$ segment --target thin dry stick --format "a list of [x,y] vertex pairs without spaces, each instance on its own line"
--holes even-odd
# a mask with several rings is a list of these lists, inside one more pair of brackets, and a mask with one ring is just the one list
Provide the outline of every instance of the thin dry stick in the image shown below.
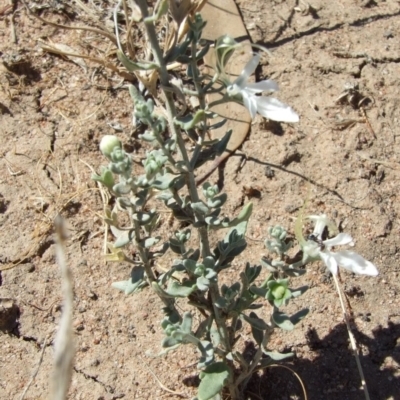
[[342,308],[343,314],[347,329],[350,341],[356,361],[360,377],[366,400],[370,400],[370,398],[362,367],[360,360],[356,343],[354,336],[351,329],[348,316],[343,299],[342,293],[340,287],[337,277],[334,273],[333,278],[335,283],[336,289],[339,296],[340,303]]
[[71,271],[66,264],[63,244],[65,236],[63,222],[60,216],[57,216],[55,223],[57,242],[56,252],[61,274],[63,297],[64,297],[63,306],[63,311],[58,332],[55,339],[54,351],[55,355],[55,362],[51,385],[51,389],[50,400],[66,400],[71,378],[74,354],[75,354],[74,348],[72,327],[73,307],[73,284]]
[[[273,368],[283,368],[288,370],[296,377],[300,384],[303,391],[304,399],[304,400],[308,400],[307,393],[306,389],[303,382],[301,378],[294,370],[287,366],[283,365],[276,364],[272,364],[264,368],[256,368],[254,372],[262,369]],[[258,397],[258,396],[253,393],[249,391],[246,391],[246,393],[249,393]]]
[[33,383],[37,375],[40,368],[41,364],[43,360],[44,353],[46,348],[48,336],[46,336],[43,343],[42,352],[41,350],[39,361],[37,366],[33,374],[32,375],[30,380],[24,390],[20,398],[20,400],[23,400],[32,383]]
[[96,33],[102,35],[106,37],[110,40],[117,46],[117,42],[115,36],[108,32],[108,31],[90,27],[86,26],[69,26],[55,23],[44,19],[37,15],[30,9],[25,0],[21,0],[30,15],[31,15],[42,22],[49,25],[69,30],[82,30],[91,32]]

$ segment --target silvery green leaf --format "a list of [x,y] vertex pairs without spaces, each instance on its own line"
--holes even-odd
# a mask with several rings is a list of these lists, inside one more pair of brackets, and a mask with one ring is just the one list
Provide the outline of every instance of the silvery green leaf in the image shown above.
[[224,118],[222,119],[218,122],[207,127],[209,129],[207,130],[212,130],[217,129],[223,126],[227,121],[228,120]]
[[267,288],[258,287],[254,285],[249,288],[250,292],[260,297],[265,298],[266,294],[267,294],[268,290]]
[[162,287],[156,282],[152,282],[151,285],[154,291],[162,298],[173,298],[176,296],[171,295],[162,289]]
[[253,337],[256,343],[260,346],[263,340],[264,335],[263,331],[258,329],[253,326],[251,326],[251,329]]
[[157,194],[156,199],[158,199],[164,202],[173,201],[176,205],[176,200],[172,198],[174,197],[170,191],[164,191]]
[[181,254],[184,252],[184,248],[181,242],[174,238],[170,238],[169,241],[169,246],[173,252],[177,254]]
[[211,208],[223,207],[221,206],[226,202],[227,198],[227,194],[225,193],[222,194],[217,196],[216,195],[213,199],[209,199],[207,202],[207,205]]
[[212,216],[207,216],[205,219],[206,224],[212,226],[212,227],[216,227],[220,226],[222,222],[218,217]]
[[201,356],[197,365],[197,368],[201,369],[211,364],[214,360],[214,348],[212,343],[208,341],[198,341],[197,343],[197,347],[201,354]]
[[153,253],[151,253],[153,258],[155,258],[163,256],[165,254],[169,247],[167,242],[164,242],[161,248],[157,248]]
[[120,248],[126,245],[131,242],[135,238],[135,234],[133,229],[132,229],[128,231],[123,231],[123,233],[119,236],[117,238],[115,242],[114,243],[114,247],[116,248]]
[[204,276],[208,279],[214,281],[216,280],[214,279],[217,275],[217,273],[214,269],[210,268],[206,268],[206,272]]
[[282,269],[288,277],[298,277],[303,275],[307,272],[306,269],[299,269],[293,268],[289,266],[290,267],[283,267]]
[[209,110],[207,111],[206,112],[206,118],[208,119],[212,119],[219,118],[220,116],[220,115],[216,113]]
[[150,223],[154,217],[156,217],[157,214],[153,212],[137,212],[133,214],[132,218],[140,224],[138,225],[145,225]]
[[165,58],[165,60],[166,64],[170,63],[176,60],[178,56],[183,55],[186,53],[188,46],[191,42],[191,39],[189,35],[187,35],[184,41],[180,44],[176,46],[171,48],[171,49],[167,54]]
[[127,185],[123,183],[119,183],[115,185],[114,185],[112,190],[117,194],[119,195],[123,195],[128,194],[131,190],[131,186]]
[[162,340],[162,344],[161,344],[163,348],[174,348],[174,349],[178,347],[181,343],[181,342],[174,338],[170,337],[166,337]]
[[122,51],[118,50],[117,51],[117,57],[122,64],[124,65],[127,70],[131,72],[141,70],[151,70],[156,69],[158,68],[157,64],[149,62],[134,62],[127,57],[125,55]]
[[271,272],[275,272],[279,270],[278,269],[272,266],[272,262],[265,257],[262,257],[260,261],[262,266],[263,267],[267,269],[267,270]]
[[273,364],[276,364],[276,361],[268,357],[269,358],[262,358],[259,363],[258,366],[258,368],[263,369],[268,367]]
[[144,239],[140,241],[140,245],[145,248],[147,249],[153,246],[158,243],[161,239],[161,237],[159,236],[155,237],[149,237]]
[[176,139],[172,138],[169,138],[164,144],[164,148],[167,150],[171,153],[173,153],[176,149],[177,143]]
[[272,315],[272,319],[275,324],[279,327],[284,330],[290,331],[294,329],[294,326],[289,316],[279,311],[275,311]]
[[194,290],[195,292],[195,286],[194,282],[188,281],[186,281],[181,284],[176,281],[171,279],[169,282],[168,287],[166,291],[169,296],[174,297],[186,297],[190,295]]
[[[260,330],[265,330],[269,328],[267,324],[261,319],[256,316],[254,317],[250,317],[244,314],[241,314],[241,317],[253,327]],[[252,314],[256,315],[253,313],[252,313]]]
[[202,215],[206,215],[209,211],[209,209],[204,203],[200,201],[201,202],[193,203],[191,205],[192,209],[196,212]]
[[227,146],[232,134],[232,129],[231,129],[226,132],[226,133],[219,141],[215,146],[216,153],[219,155],[223,153],[226,150]]
[[152,186],[156,189],[160,190],[164,190],[168,189],[173,186],[176,181],[180,178],[179,176],[167,173],[168,174],[162,175],[157,175],[157,176],[152,183]]
[[190,274],[194,274],[194,273],[196,269],[196,264],[197,264],[195,260],[189,259],[185,259],[183,262],[183,264],[186,269]]
[[247,262],[245,269],[245,274],[247,278],[248,284],[251,284],[259,275],[261,271],[261,266],[253,266],[253,267],[248,263]]
[[128,198],[124,197],[119,197],[118,199],[117,197],[117,202],[121,209],[127,210],[128,208],[132,208],[132,204]]
[[221,297],[217,298],[214,303],[216,307],[221,308],[227,308],[229,304],[227,300],[225,298]]
[[150,131],[146,131],[142,134],[139,134],[138,136],[140,139],[150,143],[156,140],[156,136]]
[[201,382],[198,389],[198,400],[209,400],[220,393],[224,386],[226,381],[229,377],[230,371],[228,367],[225,363],[221,362],[217,362],[212,364],[200,373]]
[[[244,206],[238,217],[227,223],[225,222],[222,224],[224,228],[230,227],[234,227],[238,233],[244,235],[246,232],[247,224],[249,219],[251,215],[253,206],[251,202]],[[233,230],[231,229],[230,233]]]
[[181,326],[182,331],[189,334],[191,333],[192,323],[193,318],[190,312],[186,312],[183,314]]
[[134,267],[131,272],[131,277],[129,280],[125,281],[114,282],[112,283],[112,287],[113,287],[124,292],[128,295],[138,290],[143,287],[146,283],[144,280],[144,268],[142,267]]
[[114,181],[114,177],[111,171],[106,168],[103,167],[102,172],[101,170],[101,175],[93,174],[92,173],[91,179],[102,183],[102,184],[110,189],[114,186],[115,182]]
[[214,348],[217,348],[219,345],[221,341],[221,337],[219,332],[216,326],[214,325],[212,325],[210,329],[210,337],[212,341]]
[[195,57],[197,61],[200,61],[208,52],[210,47],[210,43],[206,43],[206,45],[201,49],[197,52]]
[[196,281],[197,286],[200,291],[207,291],[209,288],[210,283],[209,279],[208,279],[204,277],[198,277]]
[[186,115],[182,117],[178,117],[174,119],[175,124],[179,126],[184,130],[192,129],[193,128],[199,123],[205,119],[205,114],[204,110],[200,109],[193,115],[191,114]]
[[215,265],[215,261],[213,257],[212,256],[208,256],[203,259],[203,263],[207,270],[208,269],[214,269]]
[[[253,325],[251,325],[252,334],[255,340],[258,345],[261,345],[262,342],[264,337],[264,333],[262,329],[259,329]],[[259,318],[254,312],[252,312],[248,315],[254,320],[257,320],[261,322],[259,323],[264,323],[264,321]]]
[[292,289],[291,291],[292,297],[298,297],[303,294],[307,291],[309,287],[307,286],[303,286],[297,289]]
[[287,353],[283,354],[276,351],[271,352],[263,350],[263,353],[268,356],[274,361],[280,361],[285,359],[290,358],[294,356],[294,353]]

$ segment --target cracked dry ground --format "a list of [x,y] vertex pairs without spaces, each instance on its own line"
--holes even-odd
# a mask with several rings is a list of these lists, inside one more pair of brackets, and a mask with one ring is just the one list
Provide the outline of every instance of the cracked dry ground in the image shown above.
[[[64,44],[85,54],[94,45],[106,52],[108,44],[94,34],[56,29],[28,16],[19,2],[11,24],[11,13],[0,15],[1,57],[0,82],[1,148],[0,208],[1,234],[0,269],[22,260],[18,266],[1,271],[0,297],[13,299],[19,308],[4,300],[0,306],[12,315],[8,327],[18,316],[18,323],[10,333],[0,333],[0,399],[19,399],[35,370],[45,341],[47,345],[38,374],[24,398],[46,399],[52,365],[52,342],[61,312],[60,282],[51,229],[53,219],[59,212],[68,222],[70,234],[67,244],[67,258],[75,280],[74,327],[77,351],[69,399],[173,399],[179,396],[163,390],[154,377],[170,389],[189,398],[194,395],[196,382],[196,351],[188,346],[159,359],[147,355],[158,352],[161,339],[159,300],[148,290],[129,298],[109,287],[112,281],[125,279],[130,269],[125,265],[105,265],[102,259],[103,237],[100,199],[87,164],[97,169],[103,162],[98,150],[99,139],[117,124],[123,128],[119,135],[133,152],[141,152],[130,126],[132,107],[125,87],[116,88],[119,78],[89,61],[83,66],[41,51],[39,39]],[[400,77],[400,3],[396,1],[309,1],[310,8],[302,1],[237,1],[252,41],[270,48],[272,56],[265,58],[256,78],[272,78],[280,84],[279,98],[294,108],[302,119],[295,125],[268,123],[257,117],[241,150],[248,157],[241,170],[242,156],[234,156],[209,179],[219,181],[230,198],[223,212],[236,214],[244,200],[243,186],[260,186],[262,196],[254,199],[254,214],[250,223],[247,259],[254,264],[266,253],[262,243],[269,225],[280,224],[293,231],[294,221],[304,200],[308,197],[307,213],[326,213],[356,239],[356,251],[376,264],[381,274],[376,278],[355,277],[343,272],[342,281],[353,308],[355,333],[372,399],[400,399],[399,223],[400,131],[399,91]],[[310,399],[364,399],[332,280],[321,266],[314,264],[296,284],[310,286],[309,292],[291,304],[288,313],[309,305],[311,314],[291,333],[275,332],[270,348],[296,352],[296,358],[286,363],[303,378]],[[302,399],[300,387],[291,372],[274,367],[252,381],[250,389],[264,399]],[[360,109],[354,108],[347,100],[336,102],[347,82],[355,82],[366,101],[365,110],[373,132],[366,123]],[[84,16],[44,7],[40,15],[59,23],[80,25],[87,22]],[[245,326],[239,342],[251,352],[251,331]],[[227,278],[232,279],[244,265],[245,258],[236,261]],[[171,232],[165,213],[159,233]],[[19,41],[16,45],[9,39],[12,25]],[[0,0],[0,10],[9,3]],[[268,308],[259,313],[266,317]]]

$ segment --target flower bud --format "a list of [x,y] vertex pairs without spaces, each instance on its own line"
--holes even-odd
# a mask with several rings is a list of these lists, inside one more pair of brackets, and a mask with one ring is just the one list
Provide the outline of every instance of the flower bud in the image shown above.
[[121,148],[122,146],[121,141],[114,135],[106,135],[101,139],[100,146],[100,150],[104,156],[110,159],[111,154],[113,151],[115,147],[117,147]]

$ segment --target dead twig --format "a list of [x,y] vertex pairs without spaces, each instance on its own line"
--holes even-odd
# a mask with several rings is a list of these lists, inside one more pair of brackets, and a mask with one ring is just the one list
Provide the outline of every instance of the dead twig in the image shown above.
[[63,219],[58,215],[54,223],[55,227],[57,243],[56,249],[57,255],[57,259],[59,266],[61,275],[63,298],[63,310],[58,331],[54,343],[54,352],[55,356],[54,369],[52,380],[52,385],[50,398],[53,400],[65,400],[67,395],[73,368],[73,361],[75,353],[73,339],[72,321],[73,315],[73,283],[71,271],[67,266],[65,258],[64,245],[65,235]]
[[46,348],[48,336],[46,336],[43,342],[42,349],[39,359],[38,364],[30,379],[23,392],[21,395],[20,400],[23,400],[32,383],[33,383],[39,371],[41,364],[43,360],[44,353]]

